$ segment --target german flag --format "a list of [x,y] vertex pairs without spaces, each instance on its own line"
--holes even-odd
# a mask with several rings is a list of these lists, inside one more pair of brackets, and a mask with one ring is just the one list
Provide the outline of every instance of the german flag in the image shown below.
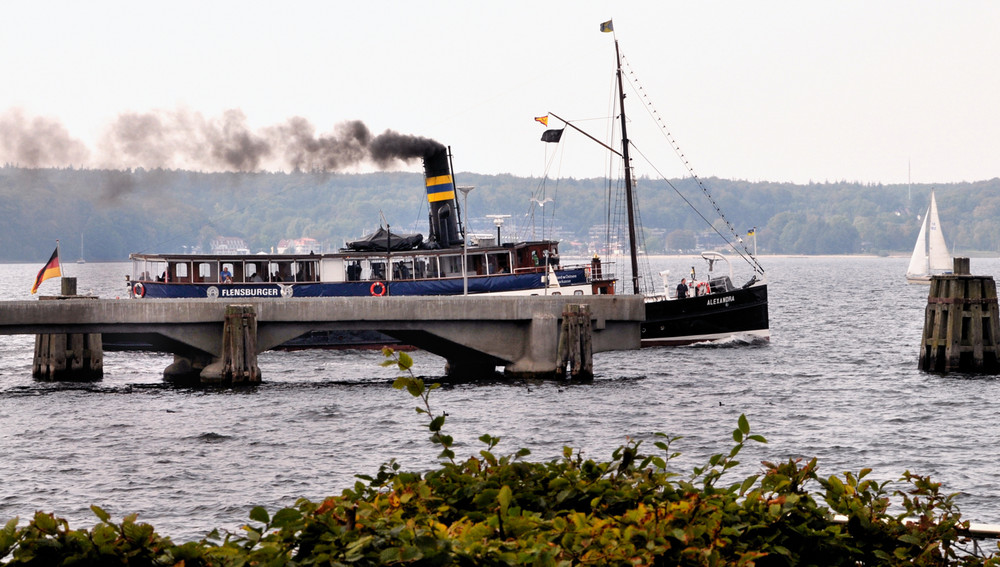
[[48,279],[61,276],[60,263],[58,256],[58,245],[47,262],[37,274],[34,284],[31,289],[31,293],[34,294],[37,292],[38,288],[42,282]]

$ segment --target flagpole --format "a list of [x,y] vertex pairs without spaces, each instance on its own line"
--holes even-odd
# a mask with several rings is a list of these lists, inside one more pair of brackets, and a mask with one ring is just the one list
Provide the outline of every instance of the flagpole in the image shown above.
[[65,276],[62,264],[60,249],[60,240],[56,238],[56,256],[59,262],[60,276],[60,281]]
[[564,122],[568,126],[569,126],[587,137],[593,141],[599,144],[620,157],[622,156],[622,153],[618,151],[597,139],[581,129],[550,111],[549,114]]

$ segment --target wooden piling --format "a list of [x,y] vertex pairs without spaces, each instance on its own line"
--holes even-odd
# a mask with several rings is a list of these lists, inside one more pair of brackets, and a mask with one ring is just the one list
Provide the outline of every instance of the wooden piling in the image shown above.
[[260,381],[260,372],[257,363],[257,323],[254,305],[244,304],[239,305],[227,305],[223,329],[222,380],[231,382],[235,384]]
[[557,361],[556,365],[557,373],[565,375],[568,365],[570,377],[584,379],[593,377],[591,322],[590,306],[585,304],[566,304],[563,310],[557,353]]
[[926,371],[945,372],[964,372],[982,374],[1000,374],[1000,325],[996,285],[992,276],[970,276],[969,258],[954,258],[954,274],[932,277],[925,315],[925,320],[919,360],[919,368]]
[[[36,335],[32,372],[34,378],[53,381],[93,381],[103,379],[103,350],[102,335],[98,333],[58,333]],[[66,300],[97,299],[93,296],[76,296],[76,277],[61,277],[61,296],[42,296],[38,300]]]

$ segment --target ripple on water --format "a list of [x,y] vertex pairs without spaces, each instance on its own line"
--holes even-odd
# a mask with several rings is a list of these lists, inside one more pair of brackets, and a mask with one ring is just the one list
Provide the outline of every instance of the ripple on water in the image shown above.
[[[561,457],[564,445],[601,460],[629,439],[641,439],[649,452],[656,432],[683,436],[670,447],[683,453],[670,466],[685,474],[717,453],[728,452],[739,414],[747,414],[753,431],[769,439],[766,445],[749,444],[741,455],[739,474],[758,471],[761,462],[818,457],[821,476],[873,467],[872,478],[895,481],[906,470],[932,475],[946,490],[960,492],[959,505],[973,521],[1000,523],[994,449],[1000,442],[995,408],[1000,406],[1000,379],[926,374],[915,369],[927,292],[901,284],[906,259],[770,259],[772,341],[766,345],[698,346],[595,355],[595,380],[583,383],[505,379],[492,375],[480,381],[451,381],[431,395],[432,411],[449,413],[445,429],[455,437],[458,456],[477,453],[482,433],[501,436],[498,455],[529,447],[534,461]],[[375,474],[381,464],[395,457],[409,471],[434,467],[440,449],[427,442],[426,418],[413,410],[420,401],[390,387],[397,370],[380,367],[381,353],[369,351],[268,352],[259,361],[265,382],[258,387],[236,390],[187,388],[163,383],[161,373],[173,357],[146,353],[106,353],[105,379],[95,384],[46,383],[30,378],[32,337],[0,336],[0,467],[0,519],[30,517],[37,508],[53,511],[82,527],[96,523],[89,504],[99,504],[118,518],[133,512],[179,542],[202,537],[215,527],[237,531],[255,504],[274,509],[291,505],[301,495],[317,501],[355,483],[355,474]],[[417,373],[429,381],[439,378],[445,363],[440,357],[413,351]],[[0,284],[25,273],[30,281],[38,266],[13,267],[0,265]],[[870,285],[871,292],[840,288],[845,272]],[[117,286],[124,268],[113,264],[102,277]],[[1000,260],[974,261],[977,268],[1000,272]],[[81,277],[102,272],[99,264],[87,265]],[[7,298],[23,298],[20,281]]]

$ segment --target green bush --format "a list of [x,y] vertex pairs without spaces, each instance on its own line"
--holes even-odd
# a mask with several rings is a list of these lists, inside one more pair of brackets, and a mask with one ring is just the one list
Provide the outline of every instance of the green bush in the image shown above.
[[416,411],[427,416],[430,440],[441,448],[439,467],[425,473],[406,472],[393,460],[382,465],[374,476],[360,475],[354,486],[319,503],[300,498],[294,507],[271,513],[255,507],[241,533],[221,535],[214,531],[203,540],[176,545],[130,515],[115,525],[101,508],[92,508],[100,521],[92,530],[70,530],[66,522],[40,511],[26,527],[11,519],[0,534],[1,565],[169,565],[194,566],[391,565],[761,565],[918,565],[1000,565],[997,553],[984,554],[962,534],[968,527],[953,500],[928,478],[906,473],[901,481],[907,488],[888,491],[887,484],[866,479],[871,470],[819,478],[816,460],[762,464],[762,473],[727,484],[727,471],[738,465],[737,457],[747,442],[766,443],[741,415],[733,434],[733,446],[685,476],[670,469],[676,455],[671,446],[678,438],[658,434],[652,442],[655,451],[645,454],[642,440],[630,440],[613,452],[609,461],[594,461],[567,447],[560,458],[545,462],[527,462],[528,449],[500,456],[493,453],[500,439],[484,434],[479,453],[458,461],[452,449],[453,438],[444,433],[445,413],[433,414],[429,394],[436,388],[410,375],[411,357],[386,350],[387,362],[406,373],[393,384],[421,400]]

